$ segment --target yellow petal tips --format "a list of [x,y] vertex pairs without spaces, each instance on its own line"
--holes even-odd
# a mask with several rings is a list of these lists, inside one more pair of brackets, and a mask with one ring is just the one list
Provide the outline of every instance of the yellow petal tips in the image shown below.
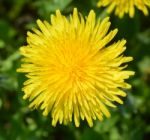
[[99,0],[99,2],[97,4],[98,7],[107,7],[108,14],[109,13],[111,13],[114,9],[115,11],[115,15],[119,16],[121,19],[124,15],[124,14],[128,13],[131,18],[134,17],[135,11],[135,7],[139,10],[143,12],[145,16],[148,15],[148,8],[147,10],[148,6],[150,9],[150,0]]

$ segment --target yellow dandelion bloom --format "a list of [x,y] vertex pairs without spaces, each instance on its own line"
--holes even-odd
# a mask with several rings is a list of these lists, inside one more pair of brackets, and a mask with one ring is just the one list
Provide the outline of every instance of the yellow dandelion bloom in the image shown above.
[[106,106],[115,107],[114,102],[123,103],[119,96],[126,96],[126,93],[121,88],[130,88],[131,86],[124,81],[135,73],[131,71],[123,70],[126,67],[121,64],[131,61],[133,57],[126,57],[122,55],[126,48],[125,46],[126,42],[124,39],[118,41],[112,44],[108,44],[115,36],[118,30],[117,29],[107,32],[111,24],[108,17],[101,21],[96,21],[95,14],[93,10],[90,11],[89,15],[84,19],[81,14],[79,17],[77,9],[75,9],[69,19],[62,15],[59,10],[56,11],[56,15],[51,15],[51,24],[46,21],[36,20],[40,30],[36,29],[27,33],[27,45],[20,48],[20,53],[24,56],[22,62],[21,68],[18,69],[18,72],[28,73],[25,76],[29,79],[24,82],[23,92],[25,93],[23,98],[28,99],[32,103],[28,106],[34,109],[38,107],[43,110],[43,115],[46,116],[50,113],[52,118],[52,125],[55,126],[58,122],[66,125],[74,120],[76,128],[80,126],[80,118],[88,122],[89,126],[93,126],[93,122],[97,117],[101,122],[103,119],[103,115],[110,118],[110,114]]
[[143,15],[148,15],[148,11],[147,7],[150,7],[150,0],[99,0],[98,5],[97,3],[98,7],[108,7],[107,9],[108,13],[111,13],[115,8],[115,14],[119,16],[121,18],[123,17],[125,13],[129,13],[130,18],[131,17],[134,17],[135,9],[135,7],[140,10],[145,14]]

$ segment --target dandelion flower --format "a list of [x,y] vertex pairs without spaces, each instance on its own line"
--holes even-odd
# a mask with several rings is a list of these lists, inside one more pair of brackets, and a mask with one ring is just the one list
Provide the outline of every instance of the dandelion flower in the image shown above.
[[134,17],[135,9],[135,7],[140,10],[145,14],[143,15],[148,15],[148,11],[147,7],[150,7],[150,0],[99,0],[98,5],[97,3],[98,7],[103,7],[101,6],[105,7],[107,6],[108,8],[107,9],[108,13],[111,13],[115,8],[115,14],[119,16],[121,18],[123,17],[125,13],[129,13],[130,18],[131,17]]
[[131,61],[133,57],[126,57],[122,55],[126,48],[125,46],[126,42],[124,39],[117,41],[112,44],[108,44],[115,36],[118,30],[116,29],[108,32],[111,23],[107,17],[101,21],[97,21],[93,9],[85,19],[81,14],[79,17],[77,9],[75,9],[69,19],[62,15],[59,10],[56,11],[56,15],[51,15],[50,22],[38,20],[37,21],[39,28],[27,33],[27,45],[20,48],[20,52],[23,56],[21,68],[17,71],[25,73],[28,80],[24,82],[23,90],[24,94],[23,98],[30,101],[29,107],[34,109],[39,108],[43,111],[43,115],[47,116],[50,112],[52,120],[52,124],[54,127],[58,123],[66,125],[71,122],[74,121],[76,127],[79,127],[80,123],[80,118],[87,121],[91,128],[93,125],[93,120],[99,119],[101,121],[103,120],[103,116],[110,117],[110,114],[106,106],[112,107],[116,107],[114,103],[117,102],[121,104],[124,102],[118,97],[122,96],[126,96],[126,94],[122,89],[130,88],[131,86],[124,81],[130,77],[135,72],[124,70],[125,66],[121,64]]

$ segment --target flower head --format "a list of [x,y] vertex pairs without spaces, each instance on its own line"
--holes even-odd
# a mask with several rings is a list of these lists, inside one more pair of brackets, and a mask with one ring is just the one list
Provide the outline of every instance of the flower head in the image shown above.
[[112,44],[108,44],[115,36],[118,30],[116,29],[108,32],[110,25],[109,18],[105,18],[104,20],[96,22],[95,14],[92,9],[85,20],[82,15],[78,16],[77,9],[74,9],[73,13],[68,20],[63,14],[62,16],[59,10],[56,11],[56,15],[51,15],[51,23],[44,21],[36,20],[40,30],[33,29],[33,32],[27,32],[27,45],[20,48],[20,53],[24,56],[21,67],[17,70],[20,72],[27,73],[26,76],[28,80],[24,82],[24,86],[22,90],[24,91],[24,99],[29,99],[31,108],[39,108],[43,110],[43,115],[47,116],[50,112],[52,119],[52,125],[56,126],[57,122],[67,124],[73,119],[77,128],[80,124],[80,117],[83,121],[85,118],[90,126],[93,126],[93,119],[98,118],[101,122],[103,119],[103,115],[110,118],[110,114],[106,106],[115,107],[114,102],[123,103],[119,96],[126,96],[126,94],[121,88],[130,88],[131,86],[124,81],[135,73],[131,71],[123,70],[126,67],[121,64],[131,61],[133,57],[126,57],[122,55],[126,48],[125,46],[126,42],[124,39],[118,41]]
[[110,13],[115,9],[115,14],[119,16],[121,18],[123,17],[125,13],[129,13],[130,18],[131,17],[134,17],[135,9],[135,7],[140,10],[145,14],[143,15],[148,15],[148,11],[147,6],[150,7],[150,0],[99,0],[98,5],[97,3],[98,7],[103,7],[101,6],[105,7],[108,6],[107,10],[109,14]]

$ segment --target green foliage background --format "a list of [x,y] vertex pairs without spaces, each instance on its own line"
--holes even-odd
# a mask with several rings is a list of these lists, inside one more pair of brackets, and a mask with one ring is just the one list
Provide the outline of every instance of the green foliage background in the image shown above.
[[126,93],[129,95],[124,100],[124,105],[120,105],[117,109],[111,109],[112,117],[101,122],[96,121],[93,128],[89,128],[85,122],[82,122],[80,128],[76,128],[71,124],[68,126],[61,126],[59,125],[55,128],[51,126],[51,121],[50,117],[43,117],[41,111],[31,111],[28,107],[28,102],[23,100],[22,97],[23,93],[21,91],[22,84],[25,79],[24,75],[16,73],[16,69],[21,65],[19,61],[20,57],[18,50],[20,46],[26,44],[26,32],[36,25],[36,18],[45,19],[49,20],[50,14],[55,12],[56,9],[60,9],[64,15],[68,16],[72,11],[73,7],[77,7],[80,12],[84,15],[87,15],[90,9],[94,9],[98,18],[101,17],[107,16],[104,8],[98,9],[96,5],[97,0],[0,0],[0,140],[77,140],[146,140],[150,139],[150,66],[150,16],[145,17],[141,12],[137,10],[134,18],[130,19],[127,14],[122,20],[112,14],[110,15],[112,23],[111,28],[118,28],[119,32],[116,39],[127,38],[127,49],[126,54],[134,57],[134,61],[129,64],[129,69],[134,70],[137,74],[128,81],[134,87]]

